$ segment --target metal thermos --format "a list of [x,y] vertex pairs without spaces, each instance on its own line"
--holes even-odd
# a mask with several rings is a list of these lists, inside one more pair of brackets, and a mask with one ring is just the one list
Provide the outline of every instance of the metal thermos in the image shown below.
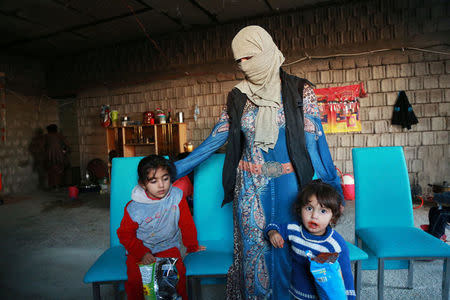
[[177,120],[179,123],[183,123],[184,121],[184,113],[182,112],[178,112],[177,115]]

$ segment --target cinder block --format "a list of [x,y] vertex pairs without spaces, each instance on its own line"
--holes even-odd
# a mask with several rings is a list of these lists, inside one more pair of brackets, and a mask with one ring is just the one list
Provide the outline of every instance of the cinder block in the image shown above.
[[379,80],[368,80],[367,83],[367,92],[370,93],[376,93],[381,91],[380,86],[381,85]]
[[304,75],[304,78],[315,84],[320,82],[319,79],[319,72],[307,72],[305,77]]
[[443,61],[439,61],[435,62],[431,62],[429,63],[430,73],[432,74],[441,75],[439,74],[444,74],[445,65]]
[[382,133],[387,132],[388,126],[387,121],[383,120],[379,121],[375,121],[374,123],[375,133],[379,134]]
[[381,90],[382,92],[386,92],[393,91],[394,89],[393,83],[392,79],[384,79],[382,80],[381,81]]
[[405,63],[408,63],[408,59],[409,60],[407,55],[403,53],[389,53],[382,56],[382,64],[385,65],[393,65]]
[[438,116],[438,104],[434,103],[430,104],[424,104],[423,107],[423,116]]
[[357,81],[356,72],[356,70],[354,69],[348,69],[350,70],[345,70],[345,81],[348,82],[353,82]]
[[414,76],[414,71],[413,64],[401,64],[400,67],[400,77],[407,77]]
[[320,60],[316,62],[316,69],[320,71],[330,70],[328,69],[330,69],[330,65],[328,60]]
[[389,123],[390,124],[389,129],[389,133],[401,133],[403,130],[401,126],[399,125],[392,125],[390,121]]
[[402,90],[406,90],[408,86],[408,80],[405,78],[398,78],[394,79],[394,84],[395,90],[401,91]]
[[387,78],[392,78],[399,77],[399,72],[400,68],[399,65],[387,65],[386,70],[386,74]]
[[[426,76],[424,79],[424,87],[425,89],[429,89],[438,88],[439,84],[438,80],[438,76]],[[449,80],[449,87],[450,85],[450,74],[448,78]]]
[[215,83],[211,83],[212,93],[217,94],[222,92],[221,89],[221,84],[218,82],[213,82]]
[[418,159],[414,159],[416,160],[412,160],[411,169],[412,172],[419,172],[423,171],[423,161]]
[[421,77],[413,77],[408,79],[409,83],[409,90],[422,90],[423,88],[423,78]]
[[336,83],[340,83],[344,82],[343,78],[344,74],[344,71],[342,70],[334,70],[330,72],[332,72],[332,74],[333,82]]
[[434,133],[429,131],[427,132],[422,132],[422,144],[425,145],[433,145],[435,144],[435,140]]
[[368,57],[368,62],[369,66],[378,66],[382,64],[382,57],[379,55],[372,55]]
[[429,102],[428,99],[428,92],[424,90],[414,91],[414,97],[415,103],[425,103]]
[[342,63],[343,69],[354,69],[356,67],[355,62],[353,58],[344,58]]
[[344,171],[341,172],[348,173],[352,173],[353,171],[353,167],[352,160],[351,158],[345,161],[345,166]]
[[368,67],[364,68],[362,68],[358,69],[358,77],[360,81],[364,81],[372,79],[372,73],[371,75],[372,68]]
[[368,115],[368,119],[372,121],[375,120],[379,120],[380,118],[380,108],[378,107],[373,107],[369,109]]
[[374,135],[368,135],[367,138],[367,146],[370,147],[376,147],[380,146],[380,135],[376,134],[372,134]]
[[429,147],[428,152],[430,157],[435,158],[441,158],[443,157],[445,152],[444,151],[444,147],[443,147],[439,145],[433,145]]
[[417,146],[421,145],[421,140],[422,136],[421,132],[409,132],[408,135],[408,145],[411,146]]
[[309,60],[291,66],[291,71],[293,74],[297,74],[304,73],[310,71],[317,71],[317,66],[313,61]]
[[417,150],[417,158],[421,159],[425,158],[429,156],[429,150],[428,152],[429,147],[418,147]]
[[208,106],[213,106],[215,104],[214,101],[215,103],[214,99],[214,95],[212,94],[207,94],[209,95],[205,95],[205,99],[206,103],[204,103]]
[[385,93],[386,100],[386,104],[389,106],[393,106],[395,103],[398,96],[398,92],[394,92],[396,91],[392,92]]
[[227,97],[227,93],[219,93],[221,94],[216,94],[215,97],[215,105],[219,105],[222,106],[226,105]]
[[380,146],[385,147],[389,146],[393,146],[393,135],[389,133],[382,133],[380,137]]
[[386,78],[385,66],[374,66],[373,68],[372,66],[372,71],[373,79],[379,79]]
[[447,103],[439,103],[438,105],[439,115],[442,116],[450,116],[450,102],[445,102]]
[[320,74],[320,82],[323,83],[330,83],[332,82],[332,78],[331,71],[321,71]]
[[415,130],[420,132],[424,131],[428,131],[431,130],[431,118],[427,117],[418,117],[418,124],[414,126],[416,126]]
[[443,96],[443,90],[439,89],[434,89],[436,90],[431,90],[429,94],[430,94],[430,101],[433,103],[439,103],[444,101]]
[[366,67],[369,65],[369,62],[367,57],[360,57],[355,59],[355,64],[357,68],[361,68]]
[[439,78],[439,87],[442,88],[450,88],[450,74],[446,74],[448,75],[440,75]]
[[446,128],[446,118],[444,117],[434,117],[432,118],[431,119],[431,130],[436,131],[441,130],[445,130]]
[[[330,68],[334,70],[335,69],[342,69],[343,67],[343,59],[341,58],[336,58],[331,60],[330,61]],[[449,62],[448,65],[450,64]]]
[[[422,52],[412,51],[409,55],[409,61],[414,63],[421,62],[424,60],[424,56]],[[410,26],[413,26],[411,23]],[[418,75],[417,72],[416,75]]]
[[336,149],[336,158],[337,160],[341,160],[345,161],[346,160],[350,158],[348,156],[347,158],[348,151],[346,150],[350,148],[348,148],[340,147]]
[[449,131],[438,131],[433,133],[435,133],[435,140],[436,144],[443,145],[448,145],[449,137]]
[[327,135],[326,133],[326,139],[329,146],[330,147],[337,147],[338,145],[337,141],[338,139],[338,135],[334,134],[332,134],[328,133]]
[[374,133],[374,126],[373,121],[362,121],[361,124],[362,129],[361,132],[364,133]]
[[405,159],[407,160],[411,160],[416,159],[417,147],[410,147],[407,146],[403,147]]
[[340,141],[339,143],[341,147],[352,147],[353,145],[353,136],[349,134],[344,134],[346,135],[340,135],[339,140]]
[[403,146],[407,145],[407,134],[405,133],[398,133],[394,135],[394,146]]
[[419,62],[421,63],[415,63],[414,66],[415,70],[415,74],[416,76],[427,75],[429,74],[429,71],[428,64],[424,62]]
[[372,94],[369,94],[369,97],[373,98],[372,99],[373,106],[382,106],[386,105],[385,94],[386,93],[376,93]]

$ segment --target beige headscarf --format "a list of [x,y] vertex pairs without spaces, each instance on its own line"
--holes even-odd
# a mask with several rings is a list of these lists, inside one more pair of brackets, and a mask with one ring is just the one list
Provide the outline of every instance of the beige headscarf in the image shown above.
[[245,79],[235,86],[241,91],[246,94],[250,101],[259,107],[255,125],[255,145],[267,152],[269,148],[274,149],[278,136],[278,128],[276,120],[278,110],[281,104],[281,85],[279,69],[284,60],[284,56],[275,44],[267,31],[260,27],[255,25],[245,27],[237,33],[232,42],[232,48],[235,60],[238,60],[245,57],[252,57],[251,59],[238,63],[239,67],[245,75]]

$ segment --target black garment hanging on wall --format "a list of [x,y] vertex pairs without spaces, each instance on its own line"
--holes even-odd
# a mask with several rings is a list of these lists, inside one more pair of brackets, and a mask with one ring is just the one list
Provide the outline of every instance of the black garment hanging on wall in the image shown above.
[[411,129],[411,125],[417,124],[418,122],[411,105],[409,102],[405,92],[404,91],[400,91],[397,98],[394,108],[392,119],[392,124],[400,125],[404,128]]

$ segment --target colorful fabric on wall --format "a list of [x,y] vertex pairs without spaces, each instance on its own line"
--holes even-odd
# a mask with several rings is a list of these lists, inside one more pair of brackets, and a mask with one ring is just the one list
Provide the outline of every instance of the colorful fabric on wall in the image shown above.
[[317,97],[321,115],[321,121],[325,133],[357,132],[361,131],[361,125],[359,111],[359,99],[366,96],[362,81],[360,84],[337,87],[314,89]]

